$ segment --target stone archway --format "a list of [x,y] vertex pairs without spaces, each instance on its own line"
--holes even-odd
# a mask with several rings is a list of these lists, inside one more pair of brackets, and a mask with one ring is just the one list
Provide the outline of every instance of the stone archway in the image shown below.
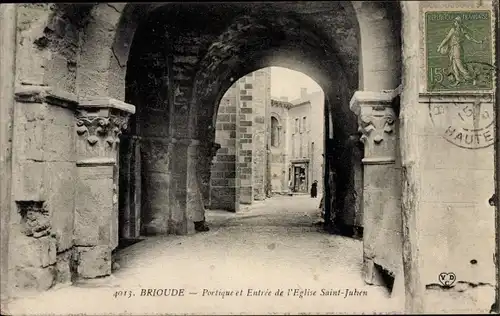
[[[401,36],[395,36],[401,27],[401,11],[398,3],[374,3],[366,2],[352,2],[360,28],[360,49],[361,53],[359,90],[351,98],[351,109],[359,118],[359,130],[364,147],[363,169],[362,174],[363,188],[364,259],[365,282],[386,285],[397,295],[403,294],[403,259],[402,252],[403,238],[401,210],[401,164],[399,154],[399,132],[398,127],[400,82],[402,69],[401,58]],[[389,242],[392,247],[386,247]]]
[[[99,4],[92,9],[91,18],[97,22],[103,20],[109,24],[101,23],[107,27],[107,32],[93,24],[100,25],[99,23],[94,23],[86,30],[84,41],[98,43],[102,46],[86,50],[82,50],[82,60],[93,60],[97,55],[102,62],[98,63],[82,63],[82,68],[77,79],[80,95],[106,93],[124,97],[125,92],[119,87],[124,85],[126,64],[133,34],[139,23],[140,17],[145,17],[158,6],[128,4],[124,5],[109,5]],[[356,47],[348,40],[356,37],[357,29],[354,16],[354,12],[348,3],[335,4],[337,10],[346,12],[345,15],[333,16],[326,14],[319,15],[313,19],[312,23],[327,23],[322,30],[317,29],[317,33],[323,33],[321,37],[330,32],[327,25],[352,25],[345,27],[336,27],[334,36],[339,35],[336,40],[341,42],[342,49],[334,49],[330,56],[319,53],[316,58],[327,62],[335,55],[341,56],[342,62],[338,64],[341,69],[351,68],[347,75],[349,83],[339,88],[339,92],[332,91],[332,96],[328,99],[345,104],[356,87],[357,77],[357,71],[352,71],[353,68],[357,70],[356,57],[348,54]],[[210,131],[207,127],[211,125],[196,122],[211,115],[191,113],[198,106],[192,106],[188,109],[181,103],[175,106],[176,118],[177,127],[173,128],[176,139],[196,139],[199,135],[190,135],[191,131]],[[201,81],[196,78],[192,80],[194,91],[190,92],[189,81],[184,82],[176,87],[169,87],[171,95],[178,95],[180,100],[185,96],[200,99],[196,86]],[[335,42],[327,36],[323,44],[318,42],[318,35],[311,33],[301,40],[312,48],[311,41],[317,41],[317,47],[322,49]],[[238,22],[243,30],[251,26],[248,22],[248,18],[243,17],[241,21],[233,23],[236,28],[227,32],[219,41],[238,32]],[[211,63],[210,59],[203,61],[199,61],[196,65],[199,69],[198,74],[203,74],[204,69]],[[213,55],[221,54],[227,54],[222,47],[216,45],[211,47]],[[299,15],[303,12],[307,14],[308,9],[299,5],[290,9],[296,10]],[[292,23],[293,19],[273,22],[263,28],[280,24]],[[93,81],[89,79],[92,72],[99,73],[103,80]],[[342,110],[343,116],[353,116],[348,110]],[[202,140],[200,150],[206,147],[210,150],[211,146],[204,146],[206,142]],[[249,44],[249,39],[240,36],[239,41],[245,41]],[[344,145],[332,143],[329,148]],[[341,192],[348,189],[340,187],[335,190]],[[177,98],[172,96],[170,100],[173,105]],[[255,60],[263,59],[263,56],[254,56]],[[102,19],[109,14],[113,19]],[[217,103],[212,100],[203,100],[208,103]],[[303,35],[291,34],[298,39]],[[343,131],[336,131],[336,135],[341,135]],[[329,204],[331,208],[338,208],[334,204]],[[192,118],[187,122],[183,119],[187,117]],[[354,124],[349,133],[354,133]],[[98,86],[92,87],[95,82],[99,82]],[[306,20],[302,19],[300,23],[304,24]],[[193,56],[193,61],[200,57]],[[192,111],[189,115],[185,110]],[[179,168],[184,170],[187,166]],[[319,7],[326,6],[322,3]],[[247,23],[245,27],[245,19],[247,19]],[[276,33],[278,40],[280,35]],[[341,97],[335,95],[341,93]],[[348,177],[347,173],[342,177]],[[219,95],[216,99],[223,97]],[[273,8],[279,11],[278,7]],[[340,92],[343,88],[346,91]],[[339,201],[343,200],[342,196]]]
[[[378,94],[400,79],[391,74],[391,55],[397,43],[390,43],[376,51],[376,43],[362,37],[358,44],[358,37],[369,30],[386,34],[390,29],[388,4],[324,2],[318,3],[258,4],[229,3],[216,7],[212,4],[182,4],[178,3],[151,5],[129,4],[97,4],[81,7],[81,12],[72,11],[70,7],[63,7],[53,16],[48,13],[32,24],[32,29],[22,31],[23,36],[33,41],[36,46],[26,45],[20,49],[19,59],[33,54],[31,67],[23,65],[18,71],[18,80],[43,85],[48,84],[61,87],[78,95],[78,103],[90,106],[108,106],[111,102],[115,108],[131,108],[110,98],[137,104],[136,118],[144,118],[143,126],[132,120],[129,136],[148,137],[124,151],[130,153],[134,151],[136,166],[133,172],[146,171],[153,181],[142,187],[149,202],[153,201],[144,224],[151,224],[151,233],[173,233],[184,234],[193,232],[194,217],[200,213],[199,189],[196,185],[198,154],[211,140],[209,130],[221,92],[231,84],[230,80],[267,65],[280,65],[275,56],[287,52],[289,60],[281,61],[284,66],[294,60],[307,58],[305,63],[296,65],[296,70],[309,69],[311,78],[317,77],[326,95],[328,112],[337,124],[332,125],[334,137],[327,142],[331,178],[338,180],[329,190],[328,212],[333,213],[345,206],[347,196],[352,189],[353,168],[345,157],[349,156],[349,137],[356,133],[355,117],[348,109],[349,101],[362,76],[363,89]],[[165,68],[160,68],[155,76],[161,83],[157,87],[160,93],[158,103],[127,95],[127,74],[141,58],[131,58],[135,39],[141,38],[140,29],[152,21],[154,15],[163,21],[157,46],[165,45]],[[188,24],[199,19],[212,24],[210,30],[194,29]],[[387,75],[388,80],[369,87],[373,73]],[[368,104],[381,101],[384,105],[384,111],[388,111],[386,94],[382,93],[382,97],[362,100]],[[154,115],[144,109],[162,104],[161,115]],[[201,8],[198,12],[207,12],[203,16],[185,11],[187,5]],[[60,20],[66,21],[72,31],[61,35]],[[168,187],[169,193],[155,192],[154,187]],[[360,44],[364,53],[360,63],[357,52]],[[127,234],[138,235],[137,225],[129,230]],[[144,156],[149,165],[137,164]],[[245,52],[243,59],[235,58],[236,53]],[[376,53],[371,57],[365,53],[370,50]],[[48,20],[51,27],[43,30]],[[379,122],[372,122],[372,127],[378,127]],[[60,37],[65,38],[64,45],[59,42]],[[148,134],[149,129],[161,133]],[[381,64],[375,63],[376,57],[380,58]],[[362,105],[360,109],[374,108]],[[149,56],[151,61],[159,56]],[[361,76],[358,68],[362,63]],[[71,35],[78,32],[81,37]],[[136,201],[143,201],[135,195]]]
[[[200,151],[213,141],[202,137],[210,134],[213,123],[206,119],[214,117],[213,105],[223,96],[212,91],[223,91],[231,82],[219,83],[209,76],[214,73],[227,78],[239,75],[265,65],[262,61],[266,56],[257,54],[248,58],[248,66],[237,69],[239,60],[229,58],[243,47],[247,48],[252,45],[252,39],[237,34],[253,30],[256,35],[276,26],[296,23],[291,16],[272,22],[262,20],[258,22],[254,17],[247,15],[233,22],[232,26],[226,26],[221,29],[228,29],[217,38],[213,38],[214,44],[209,47],[203,58],[199,55],[192,59],[197,70],[195,76],[178,85],[173,84],[169,86],[171,104],[177,104],[171,108],[177,126],[171,130],[173,139],[186,139],[186,146],[193,139],[201,139]],[[328,63],[332,56],[341,56],[337,65],[342,69],[358,68],[356,60],[345,58],[356,45],[360,45],[361,58],[359,63],[360,75],[357,80],[357,71],[340,72],[347,82],[346,87],[339,87],[340,91],[332,91],[326,99],[333,103],[347,104],[350,97],[359,84],[365,91],[378,92],[395,88],[400,79],[400,67],[398,59],[388,58],[394,55],[399,56],[399,39],[389,35],[399,25],[393,23],[396,10],[391,9],[391,5],[361,2],[339,4],[339,9],[345,12],[346,19],[342,22],[354,25],[353,31],[346,31],[347,39],[360,34],[359,42],[355,45],[344,43],[341,49],[334,48],[326,55],[319,53],[315,57]],[[102,13],[114,11],[114,18],[112,24],[116,32],[115,37],[105,37],[108,44],[102,47],[113,47],[105,50],[103,54],[108,62],[103,62],[103,68],[107,68],[106,76],[108,82],[114,81],[123,85],[125,63],[131,43],[131,35],[138,24],[138,17],[151,11],[154,7],[133,5],[119,6],[112,5],[106,6],[94,7],[93,15],[97,20]],[[90,88],[83,70],[78,81],[81,93],[111,93],[111,85]],[[310,33],[301,40],[309,45],[325,48],[332,44],[332,39],[328,38],[321,43],[317,34]],[[356,131],[350,130],[345,136],[346,131],[336,130],[335,135],[346,139]],[[88,39],[103,37],[99,31],[90,29]],[[326,76],[325,91],[335,90],[328,86],[330,82],[338,79]],[[331,209],[342,207],[344,196],[335,203],[329,204]],[[327,148],[342,148],[347,145],[333,141]],[[298,15],[306,10],[299,6],[294,9]],[[353,116],[346,110],[342,110],[340,116]],[[385,80],[371,80],[376,76],[381,75]],[[335,191],[349,191],[345,188],[338,187]],[[124,92],[112,92],[115,95],[124,95]],[[274,32],[278,38],[285,33]],[[184,96],[189,98],[189,102],[175,100],[183,100]],[[187,212],[187,207],[181,206],[182,212]],[[298,39],[303,35],[291,34]],[[231,40],[238,42],[240,44],[231,44]],[[184,165],[179,169],[186,169],[188,165]],[[334,165],[340,163],[338,157]],[[84,67],[89,71],[93,67]],[[192,201],[196,197],[192,197],[187,199]],[[326,17],[315,17],[320,20]],[[377,37],[381,41],[373,41]],[[318,33],[328,31],[324,29]],[[197,149],[193,149],[194,156]],[[193,88],[191,92],[189,85]]]
[[[198,123],[193,123],[201,135],[214,124],[211,119],[217,111],[219,96],[216,91],[225,91],[232,83],[230,78],[236,79],[254,70],[272,65],[286,65],[290,68],[304,72],[312,77],[320,78],[319,82],[323,82],[323,89],[331,93],[331,100],[350,99],[350,93],[344,89],[352,84],[350,83],[333,87],[330,82],[345,82],[345,77],[343,78],[342,66],[336,58],[338,54],[336,49],[327,46],[332,44],[321,40],[321,36],[315,33],[307,33],[307,27],[301,24],[301,31],[296,34],[287,34],[287,30],[299,28],[292,25],[299,23],[296,18],[279,12],[268,13],[280,17],[274,21],[248,16],[243,17],[240,21],[236,21],[234,29],[229,28],[211,48],[201,63],[195,82],[192,107],[196,113],[191,116]],[[280,36],[295,44],[290,46],[272,47],[270,38],[277,37],[276,41],[280,44]],[[343,117],[345,122],[350,122],[347,118],[353,114],[347,109],[337,111],[335,117],[340,121]],[[234,57],[233,53],[242,49],[242,43],[244,43],[246,55],[242,61]],[[336,134],[338,139],[349,133],[339,128]],[[253,29],[258,30],[252,35],[247,35],[253,33],[242,33],[239,29],[247,31]],[[256,43],[266,43],[264,47],[252,48]],[[334,145],[342,152],[342,141]],[[355,122],[351,120],[351,131],[355,132]],[[309,56],[307,62],[303,62],[304,56]],[[292,60],[299,60],[299,64],[293,64]],[[325,69],[329,69],[331,73],[325,74]],[[319,50],[317,48],[326,50],[329,54]],[[242,200],[252,200],[251,196]],[[225,82],[217,78],[226,78]],[[253,191],[245,189],[248,194]],[[337,129],[342,124],[336,124]],[[333,104],[330,108],[334,108]]]

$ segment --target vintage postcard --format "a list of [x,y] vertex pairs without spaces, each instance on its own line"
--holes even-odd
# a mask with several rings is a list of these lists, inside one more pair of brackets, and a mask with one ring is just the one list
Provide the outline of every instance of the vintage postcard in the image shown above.
[[498,0],[442,1],[326,1],[83,3],[0,3],[0,221],[1,315],[282,315],[499,313],[500,149],[500,120],[498,84]]

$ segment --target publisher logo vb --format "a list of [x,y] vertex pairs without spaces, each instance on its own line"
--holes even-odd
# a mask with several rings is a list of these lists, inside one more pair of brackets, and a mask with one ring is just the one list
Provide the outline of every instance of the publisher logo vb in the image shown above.
[[452,272],[447,272],[449,273],[443,272],[439,274],[438,279],[439,281],[443,286],[450,287],[455,283],[456,279],[456,275]]

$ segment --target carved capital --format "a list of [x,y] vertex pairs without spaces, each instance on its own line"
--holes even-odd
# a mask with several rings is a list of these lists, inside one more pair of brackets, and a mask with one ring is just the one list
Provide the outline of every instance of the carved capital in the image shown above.
[[396,119],[394,111],[391,107],[381,106],[375,106],[373,107],[363,109],[358,121],[359,125],[358,131],[362,133],[360,141],[364,143],[371,141],[378,145],[383,141],[387,134],[393,134],[394,130],[394,124]]
[[84,138],[90,146],[95,146],[100,143],[115,149],[118,147],[120,140],[120,135],[128,128],[127,124],[128,120],[128,116],[110,116],[106,117],[100,116],[89,116],[84,113],[77,117],[76,127],[76,131],[79,137]]
[[80,101],[76,116],[75,129],[80,142],[77,144],[78,152],[80,158],[91,158],[107,156],[114,158],[120,142],[120,137],[124,131],[128,129],[128,122],[129,116],[135,112],[135,107],[129,104],[109,98],[97,98],[93,99],[81,100]]
[[376,144],[380,144],[384,139],[387,134],[392,134],[394,131],[394,124],[397,119],[392,106],[393,105],[393,101],[400,93],[399,87],[398,89],[379,92],[363,91],[357,91],[352,98],[350,104],[350,108],[358,117],[359,126],[358,131],[362,133],[361,140],[365,145],[368,140],[372,141]]
[[364,144],[365,150],[365,161],[380,159],[386,161],[394,161],[396,154],[396,138],[397,134],[396,127],[397,116],[394,107],[394,101],[400,92],[399,88],[394,90],[378,92],[362,91],[357,91],[351,100],[350,105],[351,110],[358,116],[358,130],[361,134],[360,141]]

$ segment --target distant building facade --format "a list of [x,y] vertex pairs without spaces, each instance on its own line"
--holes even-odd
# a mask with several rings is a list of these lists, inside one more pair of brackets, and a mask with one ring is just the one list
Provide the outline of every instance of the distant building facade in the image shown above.
[[220,102],[215,125],[215,141],[220,147],[212,162],[209,193],[207,207],[214,209],[238,210],[240,203],[248,204],[255,200],[261,200],[273,194],[286,194],[290,183],[294,192],[307,193],[314,181],[318,181],[318,191],[322,192],[324,134],[323,130],[324,98],[322,91],[308,93],[304,87],[301,91],[301,98],[289,102],[285,97],[279,100],[271,99],[270,90],[270,68],[265,68],[244,76],[231,86]]
[[286,136],[290,145],[287,149],[288,157],[288,176],[294,192],[308,192],[313,182],[317,180],[319,193],[322,189],[323,169],[324,129],[323,125],[324,101],[324,96],[322,91],[307,94],[307,89],[302,88],[301,95],[299,99],[291,101],[291,106],[288,111],[288,132]]

